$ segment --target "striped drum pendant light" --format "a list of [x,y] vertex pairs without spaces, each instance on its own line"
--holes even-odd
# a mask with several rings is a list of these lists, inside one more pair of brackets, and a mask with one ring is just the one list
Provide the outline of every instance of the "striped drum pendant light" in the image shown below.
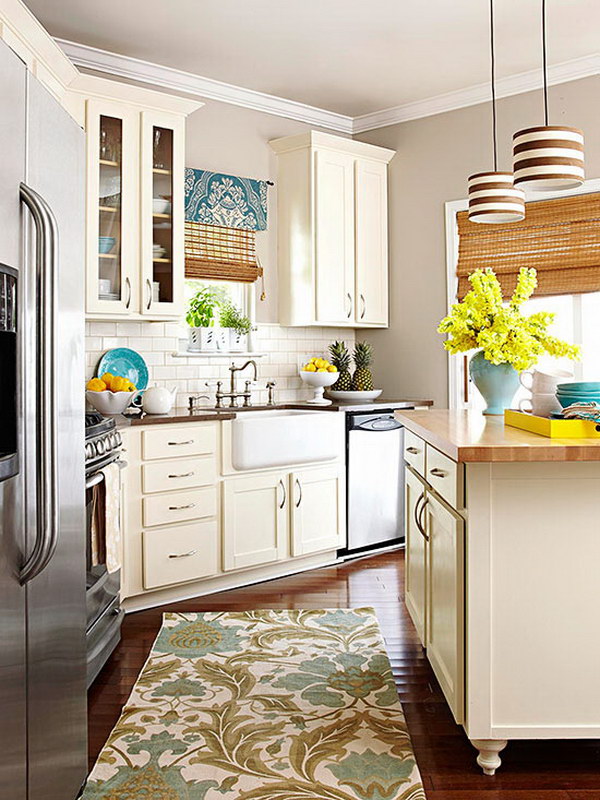
[[546,0],[542,0],[542,30],[544,125],[521,130],[513,135],[513,164],[515,184],[525,188],[540,191],[547,191],[574,188],[582,184],[585,180],[584,167],[584,133],[579,129],[560,125],[554,126],[548,124],[547,50],[546,41]]
[[523,191],[513,186],[513,174],[509,172],[483,172],[470,176],[468,180],[469,200],[469,210],[468,217],[470,221],[494,224],[519,221],[525,218],[525,204]]
[[584,141],[583,132],[575,128],[560,126],[540,126],[521,130],[513,135],[513,161],[515,184],[537,191],[565,189],[576,187],[582,184],[585,179],[584,170]]
[[494,170],[471,175],[468,180],[469,202],[468,219],[473,222],[497,224],[519,221],[525,218],[524,192],[513,185],[513,175],[509,172],[501,172],[497,170],[497,136],[495,82],[494,12],[493,0],[490,0],[490,38],[493,146]]

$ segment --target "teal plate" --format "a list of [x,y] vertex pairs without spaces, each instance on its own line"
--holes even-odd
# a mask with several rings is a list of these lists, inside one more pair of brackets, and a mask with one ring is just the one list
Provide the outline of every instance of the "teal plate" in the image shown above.
[[128,348],[114,348],[106,352],[99,361],[96,372],[98,377],[107,372],[121,376],[130,380],[135,385],[138,390],[142,391],[147,388],[149,377],[147,364],[141,355],[137,352]]

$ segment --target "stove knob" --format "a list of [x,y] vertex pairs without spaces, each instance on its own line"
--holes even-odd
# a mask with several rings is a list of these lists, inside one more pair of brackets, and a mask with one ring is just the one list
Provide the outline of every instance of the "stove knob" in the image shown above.
[[86,459],[90,459],[94,457],[95,453],[94,447],[92,443],[90,442],[85,445],[85,457]]
[[103,440],[102,439],[98,439],[95,444],[96,454],[100,456],[104,454],[105,452],[105,445]]
[[109,438],[111,450],[117,447],[118,445],[117,439],[115,433],[111,433]]
[[122,438],[121,434],[117,431],[115,434],[116,447],[117,446],[121,446],[122,444]]

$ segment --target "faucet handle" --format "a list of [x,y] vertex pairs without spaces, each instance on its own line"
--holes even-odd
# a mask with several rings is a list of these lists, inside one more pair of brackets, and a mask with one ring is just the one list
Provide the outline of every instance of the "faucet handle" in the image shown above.
[[273,380],[266,383],[266,387],[268,391],[268,396],[267,405],[275,405],[274,396],[274,389],[277,383]]

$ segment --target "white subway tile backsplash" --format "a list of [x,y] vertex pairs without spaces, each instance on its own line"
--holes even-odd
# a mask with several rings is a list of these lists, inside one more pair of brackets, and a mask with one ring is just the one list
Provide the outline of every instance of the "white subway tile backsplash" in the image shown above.
[[[228,368],[233,360],[240,367],[248,357],[215,355],[207,358],[188,358],[174,357],[173,353],[179,352],[181,329],[177,322],[141,322],[123,321],[119,322],[86,322],[86,354],[87,378],[91,377],[99,359],[107,349],[123,346],[139,351],[148,365],[150,382],[177,388],[177,405],[186,406],[189,393],[208,394],[211,399],[205,404],[214,405],[214,385],[217,380],[227,381],[229,377]],[[276,380],[275,396],[277,402],[291,402],[308,399],[313,393],[307,390],[298,375],[298,365],[313,356],[322,354],[328,356],[328,344],[336,339],[343,339],[351,349],[354,343],[354,331],[329,328],[284,328],[275,324],[260,324],[254,336],[255,348],[265,356],[257,359],[259,381],[252,386],[252,403],[267,403],[267,393],[264,387],[268,380]],[[238,386],[243,388],[243,381],[250,378],[251,373],[250,369],[238,377]],[[213,385],[209,389],[205,385],[207,380]]]

